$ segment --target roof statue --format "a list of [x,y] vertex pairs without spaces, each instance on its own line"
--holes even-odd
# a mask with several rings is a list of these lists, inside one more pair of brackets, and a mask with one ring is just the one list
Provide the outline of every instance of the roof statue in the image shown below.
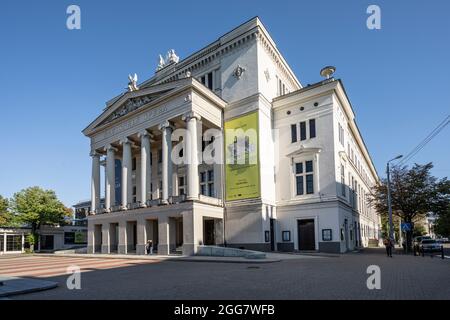
[[130,92],[139,90],[138,86],[137,85],[137,79],[138,81],[137,75],[135,72],[133,76],[129,75],[128,78],[129,78],[128,89]]

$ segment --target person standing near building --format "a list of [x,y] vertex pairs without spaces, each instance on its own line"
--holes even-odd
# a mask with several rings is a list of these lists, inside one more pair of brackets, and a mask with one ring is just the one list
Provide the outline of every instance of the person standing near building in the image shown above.
[[393,244],[392,240],[391,240],[387,237],[385,237],[384,241],[383,239],[383,244],[384,244],[386,249],[386,253],[388,257],[392,257],[392,244]]
[[152,255],[153,253],[153,245],[152,240],[148,240],[147,243],[146,248],[146,252],[148,255]]

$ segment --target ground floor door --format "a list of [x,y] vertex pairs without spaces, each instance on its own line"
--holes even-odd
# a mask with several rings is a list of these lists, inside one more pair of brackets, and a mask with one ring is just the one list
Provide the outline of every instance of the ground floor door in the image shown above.
[[54,236],[52,235],[41,235],[40,238],[40,250],[53,250],[54,248]]
[[270,241],[271,251],[275,251],[275,219],[270,218]]
[[304,220],[299,220],[297,221],[298,225],[298,244],[299,250],[315,250],[315,228],[314,219],[302,219]]
[[204,244],[207,245],[215,245],[215,237],[214,224],[214,220],[212,219],[208,219],[210,220],[204,220]]

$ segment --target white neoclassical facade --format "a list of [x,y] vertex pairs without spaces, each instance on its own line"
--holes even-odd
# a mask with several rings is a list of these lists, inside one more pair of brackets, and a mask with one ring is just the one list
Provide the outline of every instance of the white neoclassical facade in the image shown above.
[[128,91],[107,102],[106,108],[83,132],[91,141],[92,172],[91,183],[91,211],[88,217],[88,253],[102,253],[143,254],[148,240],[152,241],[159,254],[181,251],[185,255],[195,254],[199,245],[222,245],[267,251],[274,250],[284,251],[307,250],[330,252],[343,252],[378,241],[380,225],[379,215],[366,203],[370,188],[378,181],[377,173],[356,124],[353,110],[341,81],[331,78],[303,88],[257,16],[227,33],[206,47],[180,61],[172,49],[164,60],[161,56],[154,76],[138,85],[136,76],[129,76]]

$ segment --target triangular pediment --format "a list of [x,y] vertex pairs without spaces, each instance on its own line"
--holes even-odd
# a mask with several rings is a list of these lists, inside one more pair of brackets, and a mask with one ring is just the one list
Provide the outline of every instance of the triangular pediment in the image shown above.
[[104,110],[87,128],[83,130],[84,134],[88,135],[93,131],[107,124],[115,121],[129,114],[147,107],[148,106],[152,105],[152,103],[162,98],[170,92],[185,85],[186,79],[179,80],[168,83],[151,86],[143,89],[125,93],[109,101],[106,108]]
[[141,95],[142,96],[131,97],[127,99],[120,104],[115,106],[114,111],[112,111],[110,115],[97,126],[101,126],[108,123],[120,118],[131,112],[144,107],[159,98],[171,90],[160,91],[160,92]]

